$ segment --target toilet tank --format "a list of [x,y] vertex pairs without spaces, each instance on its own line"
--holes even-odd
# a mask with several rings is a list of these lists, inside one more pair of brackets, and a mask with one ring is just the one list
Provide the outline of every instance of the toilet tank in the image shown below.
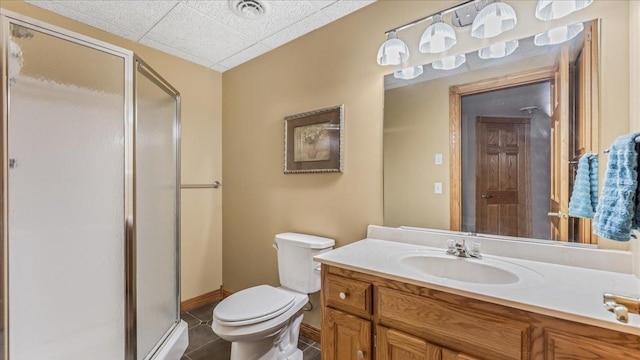
[[320,290],[320,263],[313,261],[313,257],[317,255],[328,251],[332,249],[335,243],[333,239],[298,233],[283,233],[275,235],[275,240],[277,248],[279,277],[281,286],[294,291],[306,294],[316,292]]

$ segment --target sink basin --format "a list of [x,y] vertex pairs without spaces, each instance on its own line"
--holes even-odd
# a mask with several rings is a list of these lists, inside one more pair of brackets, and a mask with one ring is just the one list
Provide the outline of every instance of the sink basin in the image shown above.
[[406,269],[425,276],[445,279],[468,283],[488,285],[507,285],[534,281],[541,282],[543,278],[537,273],[524,267],[505,261],[484,257],[483,259],[461,258],[444,254],[444,251],[412,251],[392,254],[390,257]]

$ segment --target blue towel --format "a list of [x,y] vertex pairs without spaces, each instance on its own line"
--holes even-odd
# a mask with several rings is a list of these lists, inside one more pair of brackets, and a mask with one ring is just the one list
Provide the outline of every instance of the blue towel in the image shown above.
[[578,162],[577,172],[569,205],[568,211],[570,216],[592,219],[594,216],[598,201],[598,158],[596,154],[592,153],[585,153]]
[[638,229],[640,212],[636,201],[638,188],[638,156],[635,139],[639,136],[640,132],[619,136],[610,148],[602,193],[594,218],[593,228],[596,235],[619,241],[628,241],[631,236],[631,228]]

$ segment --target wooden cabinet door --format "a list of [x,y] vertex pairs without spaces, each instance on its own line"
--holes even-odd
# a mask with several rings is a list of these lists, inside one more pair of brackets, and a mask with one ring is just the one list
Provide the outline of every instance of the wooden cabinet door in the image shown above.
[[602,341],[590,338],[548,331],[546,333],[546,355],[545,359],[552,360],[579,360],[583,359],[598,360],[640,360],[640,353],[636,350]]
[[381,326],[376,326],[377,341],[376,348],[376,360],[441,360],[441,348],[431,344],[422,339],[403,333],[399,331]]
[[321,337],[322,349],[322,360],[360,360],[358,359],[372,360],[371,343],[372,336],[371,331],[371,322],[343,312],[330,308],[326,308],[324,314]]
[[481,359],[472,356],[446,349],[442,349],[442,360],[479,360]]

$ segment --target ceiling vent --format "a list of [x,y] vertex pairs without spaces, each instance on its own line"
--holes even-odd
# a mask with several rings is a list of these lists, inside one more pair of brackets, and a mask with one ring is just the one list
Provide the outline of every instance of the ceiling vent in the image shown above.
[[239,16],[248,19],[258,19],[264,16],[269,12],[269,7],[267,2],[256,0],[229,0],[229,6],[232,11]]

